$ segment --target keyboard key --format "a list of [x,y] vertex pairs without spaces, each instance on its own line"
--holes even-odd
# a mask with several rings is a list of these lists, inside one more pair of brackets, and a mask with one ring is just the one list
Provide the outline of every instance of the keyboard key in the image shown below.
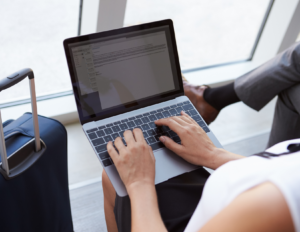
[[123,119],[125,120],[121,120],[121,124],[122,123],[128,122],[128,119]]
[[150,114],[151,113],[147,113],[143,114],[143,116],[149,116]]
[[163,132],[162,127],[157,127],[153,130],[158,134],[161,134]]
[[119,121],[116,122],[114,122],[114,125],[118,125],[122,123]]
[[120,127],[118,126],[113,126],[112,129],[114,132],[118,132],[121,131]]
[[143,123],[141,119],[137,119],[135,120],[134,121],[137,126],[144,124]]
[[98,131],[96,132],[99,137],[105,136],[105,134],[103,130]]
[[177,143],[180,143],[181,141],[180,137],[178,136],[174,136],[176,137],[172,137],[173,141]]
[[172,109],[177,107],[177,105],[171,105],[170,108]]
[[205,126],[202,127],[202,128],[206,133],[210,132],[209,128]]
[[106,160],[102,160],[103,165],[106,167],[112,165],[112,163],[110,159],[104,159]]
[[148,113],[152,114],[156,114],[158,112],[156,111],[152,111]]
[[176,109],[177,113],[179,113],[184,110],[183,109],[182,107],[177,107]]
[[114,141],[117,137],[120,137],[118,133],[115,133],[111,135]]
[[183,105],[182,108],[186,111],[193,109],[194,109],[192,105],[190,104],[186,104],[188,105]]
[[94,132],[98,130],[97,128],[92,128],[94,129],[90,129],[85,132],[89,133]]
[[190,116],[192,116],[190,112],[191,111],[188,111],[184,112]]
[[170,137],[169,133],[167,132],[163,132],[161,135],[168,137]]
[[124,137],[124,132],[126,131],[121,131],[120,133],[119,131],[119,136],[122,137]]
[[106,127],[109,128],[107,127],[112,127],[113,125],[113,123],[109,123],[111,124],[107,124]]
[[158,109],[157,112],[161,112],[165,110],[162,109]]
[[97,135],[95,133],[92,133],[88,134],[88,135],[91,140],[97,138]]
[[200,121],[201,119],[202,118],[198,115],[193,116],[191,117],[196,121]]
[[204,121],[201,120],[197,122],[200,127],[202,127],[206,126],[204,122]]
[[150,121],[154,121],[158,119],[154,116],[156,115],[151,115],[148,117]]
[[161,113],[165,116],[163,117],[170,117],[171,116],[169,112],[167,111],[165,111]]
[[144,122],[142,123],[147,123],[151,121],[147,118],[149,117],[144,117],[140,119]]
[[135,127],[136,126],[134,122],[133,121],[129,121],[127,124],[129,128]]
[[106,159],[110,157],[107,151],[105,152],[103,152],[98,154],[101,160],[102,160]]
[[136,118],[142,118],[143,116],[144,115],[140,115],[136,116]]
[[175,116],[177,113],[175,109],[170,109],[169,111],[172,116]]
[[134,120],[135,118],[136,117],[131,117],[127,119],[131,121]]
[[107,127],[105,126],[101,126],[97,128],[101,130]]
[[161,114],[163,113],[159,113],[155,114],[156,118],[159,119],[163,118],[165,117]]
[[156,133],[154,130],[148,130],[147,132],[149,136],[153,136],[157,134]]
[[146,124],[144,124],[141,126],[143,130],[144,131],[150,130],[150,127]]
[[170,110],[170,107],[166,107],[162,109],[164,110],[167,111],[165,110]]
[[97,138],[99,139],[92,140],[93,145],[96,146],[100,145],[105,143],[106,142],[102,139],[104,138]]
[[160,148],[164,148],[165,146],[162,142],[158,142],[150,145],[153,151],[156,150]]
[[142,132],[143,130],[141,126],[135,126],[137,127],[133,128],[134,129],[138,128],[141,129]]
[[118,126],[122,129],[120,130],[124,130],[128,129],[128,125],[127,127],[126,123],[122,124],[121,124]]
[[148,132],[143,132],[143,135],[145,139],[148,137],[150,136],[146,133]]
[[103,137],[106,142],[113,141],[112,137],[110,135],[106,135],[108,136]]
[[197,115],[198,114],[196,110],[190,110],[189,113],[190,111],[191,115]]
[[161,141],[159,139],[161,135],[160,134],[158,135],[153,136],[155,137],[156,141]]
[[168,132],[171,137],[179,136],[173,131],[171,130]]
[[104,133],[108,134],[112,134],[113,132],[111,128],[107,128],[103,130],[106,132]]
[[161,126],[161,130],[164,132],[170,131],[170,128],[167,126]]
[[178,103],[177,106],[182,106],[184,104],[182,103]]
[[151,122],[147,124],[151,127],[149,128],[156,128],[156,124],[153,122]]
[[102,145],[95,147],[95,148],[98,154],[99,153],[107,150],[107,149],[106,145],[107,146],[105,143],[104,145]]
[[190,102],[189,101],[185,101],[185,102],[182,103],[184,104],[189,104]]
[[147,141],[151,144],[151,143],[155,143],[156,141],[157,140],[153,137],[149,137],[148,139],[147,137]]

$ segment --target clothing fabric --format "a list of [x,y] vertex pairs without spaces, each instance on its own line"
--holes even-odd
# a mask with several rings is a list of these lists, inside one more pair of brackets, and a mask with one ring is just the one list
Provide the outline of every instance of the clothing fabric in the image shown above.
[[[177,232],[182,232],[186,227],[201,197],[203,188],[206,181],[210,174],[202,167],[194,171],[172,178],[165,182],[156,185],[156,189],[160,213],[164,223],[168,231]],[[128,196],[124,197],[119,197],[117,194],[115,201],[115,206],[114,210],[117,226],[119,232],[131,232],[131,213],[130,200]]]
[[203,96],[204,100],[216,109],[220,111],[223,108],[229,105],[240,101],[234,89],[234,84],[233,82],[226,85],[224,85],[220,87],[212,88],[208,88],[204,91],[204,95]]
[[261,109],[278,94],[278,96],[272,128],[268,144],[269,147],[279,142],[300,137],[300,57],[300,43],[296,43],[289,48],[261,66],[254,70],[236,79],[234,83],[234,88],[237,95],[246,105],[258,111]]
[[[203,227],[206,223],[228,205],[238,196],[242,193],[262,183],[270,181],[278,187],[284,196],[290,211],[294,223],[295,231],[300,232],[300,152],[296,152],[291,154],[283,156],[275,157],[268,159],[256,156],[229,162],[218,169],[210,176],[203,191],[202,197],[191,219],[186,228],[185,232],[192,232],[197,231]],[[266,150],[268,152],[278,154],[288,152],[287,146],[292,143],[300,143],[300,139],[294,139],[296,140],[284,141]]]

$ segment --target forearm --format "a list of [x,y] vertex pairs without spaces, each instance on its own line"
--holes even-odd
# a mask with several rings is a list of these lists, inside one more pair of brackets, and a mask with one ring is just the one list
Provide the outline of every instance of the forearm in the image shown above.
[[212,151],[211,155],[208,156],[204,166],[212,169],[215,170],[219,167],[228,162],[231,161],[243,158],[245,158],[246,157],[236,154],[232,153],[223,149],[217,148]]
[[154,185],[146,184],[135,184],[128,189],[128,193],[131,201],[132,227],[132,232],[147,232],[147,231],[151,232],[155,231],[159,232],[163,232],[167,231],[164,225],[159,212],[156,191]]

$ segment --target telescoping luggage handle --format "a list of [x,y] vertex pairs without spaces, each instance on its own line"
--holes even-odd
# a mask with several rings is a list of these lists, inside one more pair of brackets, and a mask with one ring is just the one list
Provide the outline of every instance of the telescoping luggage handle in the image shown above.
[[39,128],[37,110],[36,94],[35,89],[34,74],[31,69],[28,68],[12,74],[5,78],[0,81],[0,91],[7,89],[21,81],[28,76],[30,85],[32,112],[35,139],[31,140],[20,149],[19,149],[13,154],[8,159],[7,156],[5,143],[5,139],[3,131],[3,127],[2,123],[1,112],[0,113],[0,148],[2,164],[1,163],[0,171],[6,179],[10,179],[15,177],[19,175],[31,166],[44,152],[46,148],[45,144],[40,140]]

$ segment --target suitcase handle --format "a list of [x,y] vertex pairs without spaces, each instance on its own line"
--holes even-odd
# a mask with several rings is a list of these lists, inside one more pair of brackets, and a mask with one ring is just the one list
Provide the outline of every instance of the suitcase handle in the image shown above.
[[[41,151],[41,144],[39,132],[39,126],[38,122],[37,109],[36,94],[35,89],[34,74],[32,70],[28,68],[26,68],[12,74],[5,78],[1,80],[0,81],[0,91],[1,91],[10,87],[18,83],[28,76],[30,85],[31,100],[32,110],[32,115],[34,128],[35,142],[35,152],[38,153]],[[1,168],[9,178],[10,174],[6,151],[5,140],[3,130],[2,120],[1,115],[1,110],[0,113],[0,150],[2,163]]]

